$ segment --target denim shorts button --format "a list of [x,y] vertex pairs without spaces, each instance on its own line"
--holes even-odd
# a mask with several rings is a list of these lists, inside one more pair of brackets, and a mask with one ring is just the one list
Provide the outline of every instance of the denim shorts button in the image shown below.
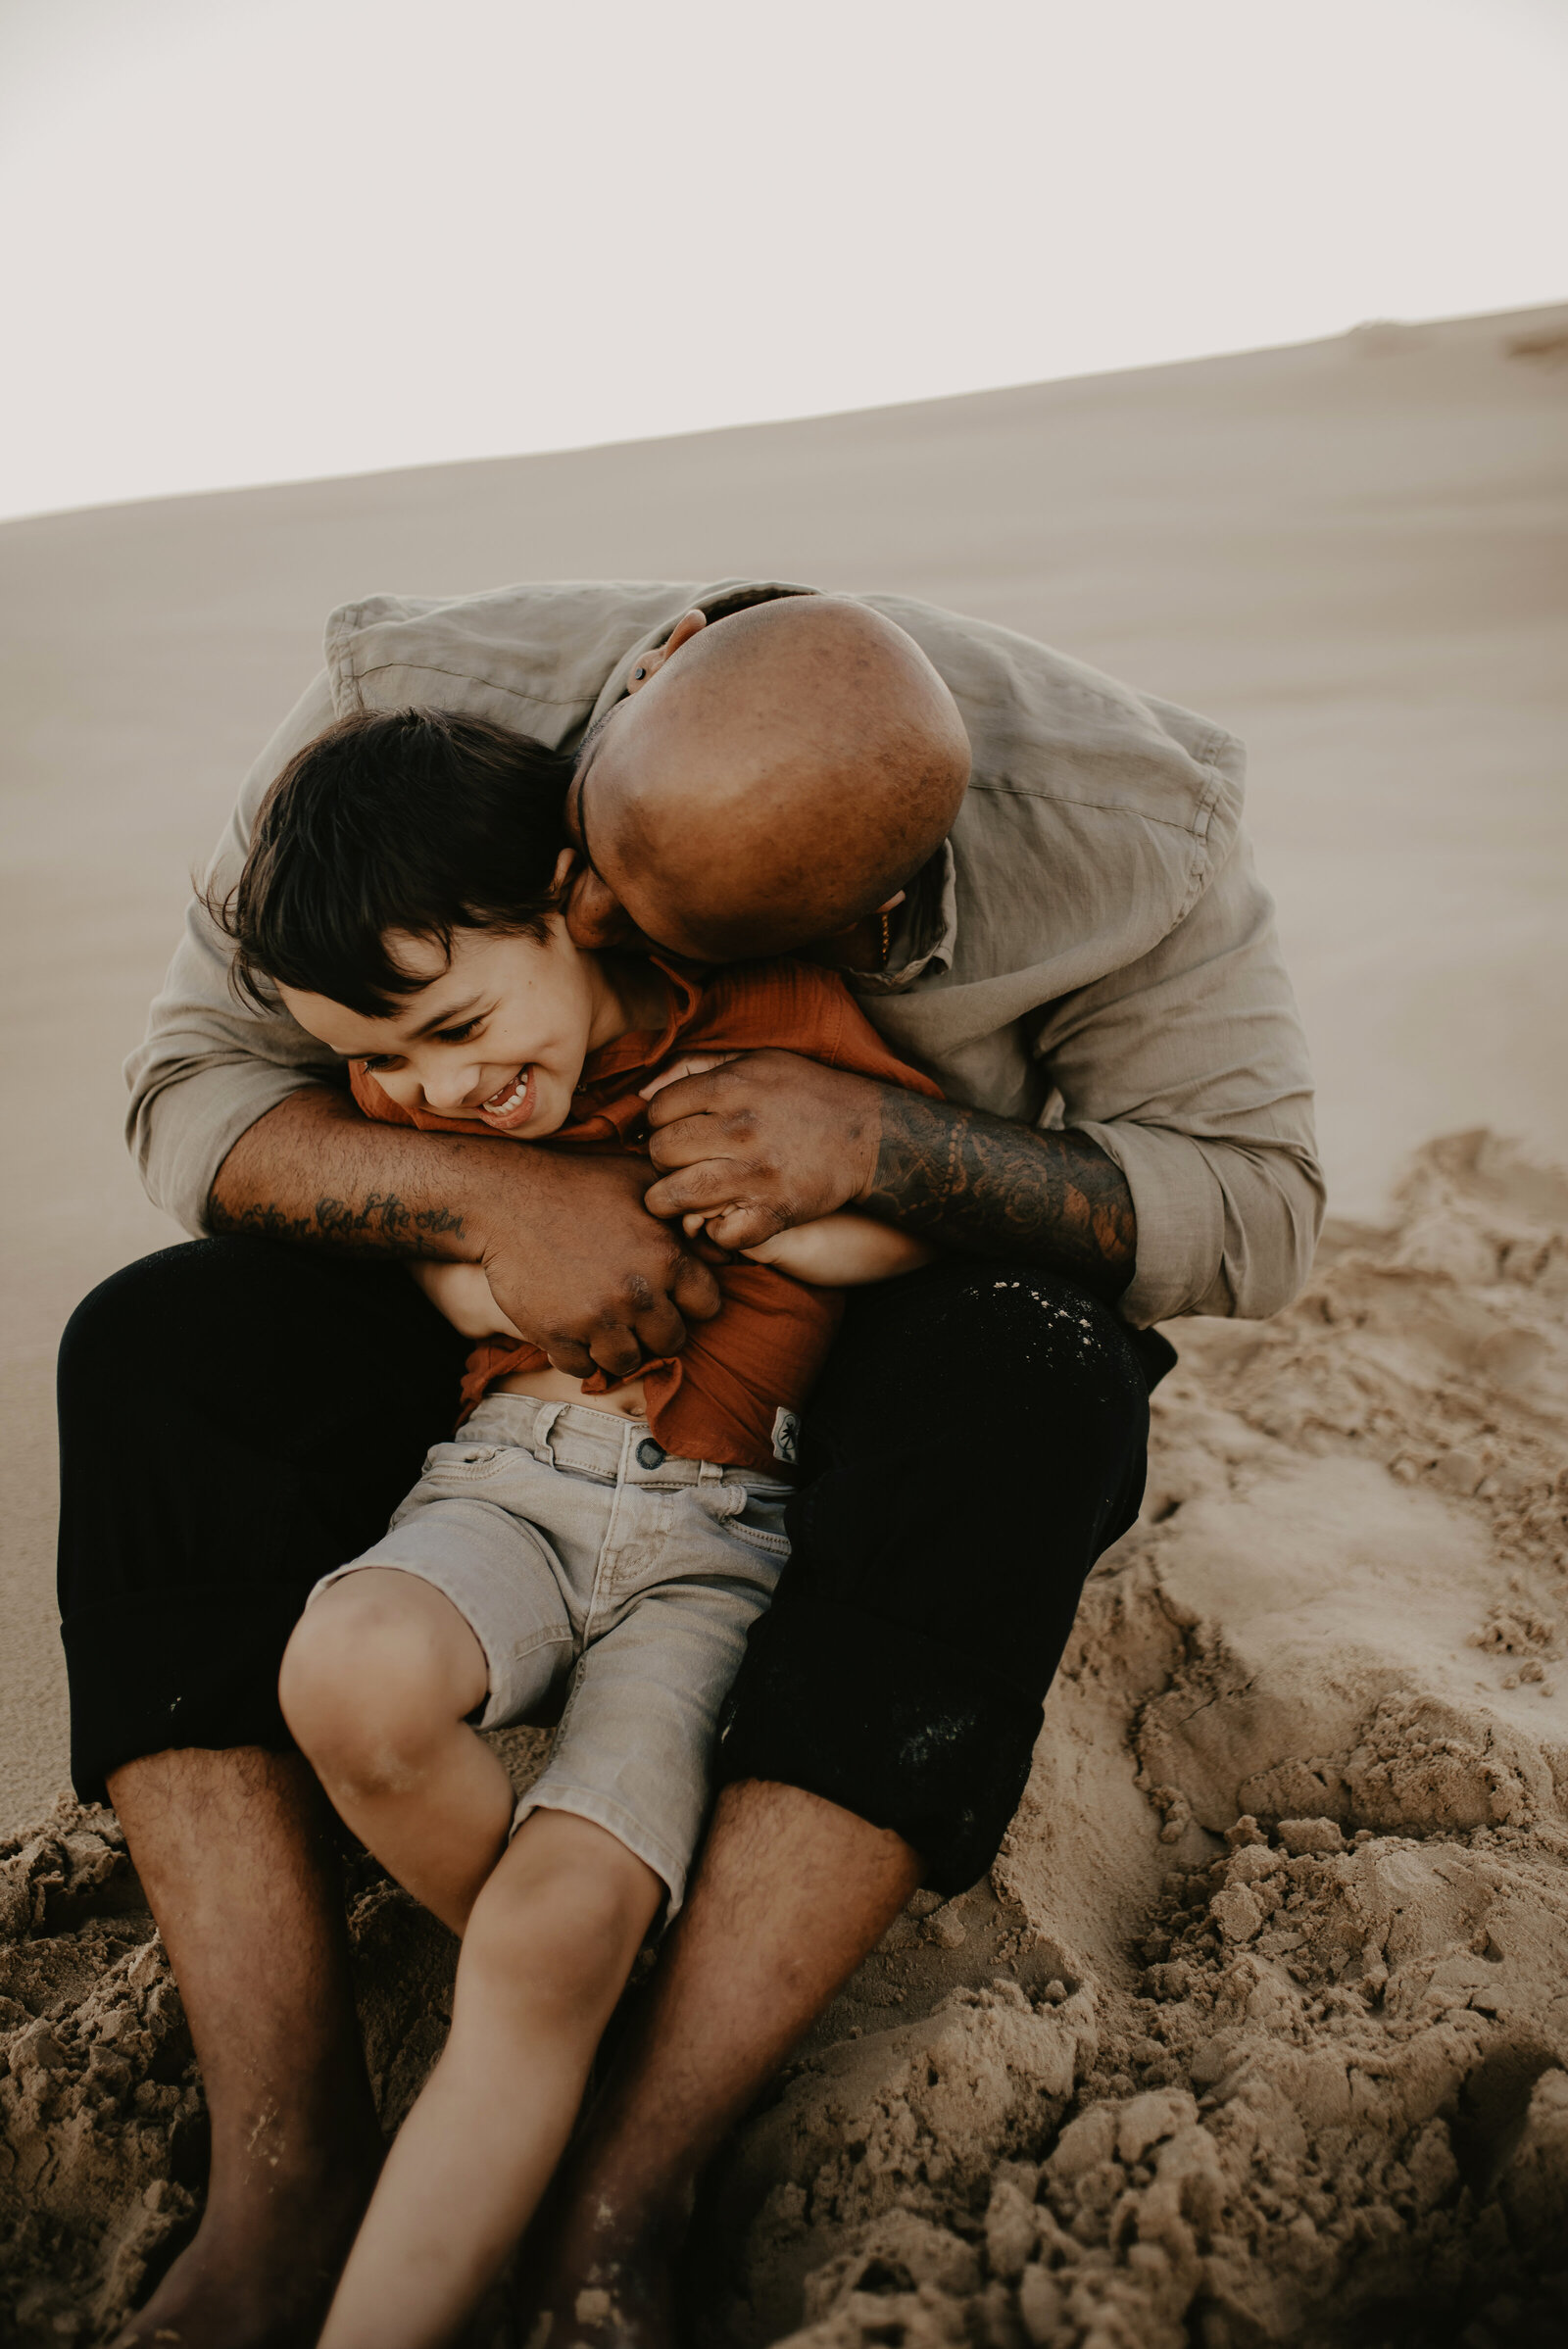
[[662,1466],[667,1456],[663,1447],[656,1441],[650,1438],[639,1443],[636,1453],[637,1462],[645,1469],[652,1471]]

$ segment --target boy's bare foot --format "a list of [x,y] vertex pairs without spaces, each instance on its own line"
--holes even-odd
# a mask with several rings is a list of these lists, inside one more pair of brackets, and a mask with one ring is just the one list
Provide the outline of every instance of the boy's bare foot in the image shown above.
[[373,2169],[367,2169],[355,2184],[340,2176],[309,2195],[290,2196],[268,2212],[266,2227],[243,2233],[214,2215],[205,2219],[194,2240],[174,2262],[146,2304],[115,2338],[111,2349],[307,2349],[315,2342],[373,2182]]

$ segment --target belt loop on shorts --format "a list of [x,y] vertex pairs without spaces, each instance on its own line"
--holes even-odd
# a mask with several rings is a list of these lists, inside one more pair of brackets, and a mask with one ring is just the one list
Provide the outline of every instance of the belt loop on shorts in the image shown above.
[[699,1462],[699,1471],[698,1486],[722,1485],[725,1471],[722,1465],[705,1459]]
[[553,1467],[558,1465],[550,1439],[554,1428],[562,1413],[567,1406],[562,1400],[542,1404],[535,1419],[531,1448],[533,1456],[543,1464]]

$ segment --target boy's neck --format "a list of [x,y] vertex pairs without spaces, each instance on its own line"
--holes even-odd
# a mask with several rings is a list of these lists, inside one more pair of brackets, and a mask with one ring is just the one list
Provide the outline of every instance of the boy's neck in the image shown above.
[[589,1052],[598,1051],[627,1033],[662,1029],[669,1010],[669,989],[662,973],[643,956],[599,953],[588,955],[593,977],[595,1008],[589,1039]]

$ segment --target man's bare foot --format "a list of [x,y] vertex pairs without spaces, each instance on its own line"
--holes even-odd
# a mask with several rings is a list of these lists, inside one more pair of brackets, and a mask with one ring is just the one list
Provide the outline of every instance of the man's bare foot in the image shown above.
[[264,2227],[244,2233],[210,2215],[187,2249],[176,2259],[146,2304],[116,2338],[111,2349],[307,2349],[315,2342],[374,2179],[368,2173],[355,2185],[338,2178],[312,2196],[290,2197],[289,2207],[269,2210]]
[[677,2340],[673,2280],[674,2240],[629,2243],[612,2255],[602,2238],[589,2255],[568,2236],[553,2246],[543,2276],[535,2276],[522,2301],[526,2312],[520,2332],[525,2349],[674,2349]]

